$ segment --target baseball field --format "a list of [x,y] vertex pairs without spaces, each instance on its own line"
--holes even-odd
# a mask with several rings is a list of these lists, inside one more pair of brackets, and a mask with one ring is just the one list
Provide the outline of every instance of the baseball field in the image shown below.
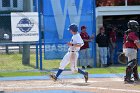
[[[0,87],[1,91],[5,91],[5,93],[58,93],[56,92],[61,93],[140,93],[140,84],[139,82],[132,84],[124,84],[123,80],[124,79],[120,77],[108,78],[94,78],[94,77],[89,79],[88,83],[85,83],[83,79],[79,76],[77,74],[76,78],[72,79],[62,78],[56,82],[54,82],[48,79],[44,80],[16,80],[4,81],[0,81]],[[47,79],[47,76],[46,77]]]
[[[21,54],[3,55],[5,54],[1,55],[0,68],[0,93],[4,93],[2,91],[5,93],[140,93],[140,83],[138,82],[133,83],[135,84],[124,84],[123,79],[125,68],[125,66],[112,66],[105,68],[98,68],[86,69],[87,72],[89,72],[89,79],[88,83],[85,83],[82,75],[76,74],[72,74],[70,71],[69,66],[67,67],[65,72],[60,77],[58,81],[54,82],[50,79],[48,75],[53,72],[53,73],[56,72],[59,65],[60,60],[43,60],[43,71],[42,71],[35,69],[35,55],[31,53],[31,65],[22,65],[20,60],[22,55]],[[6,59],[6,58],[11,61],[4,60]]]

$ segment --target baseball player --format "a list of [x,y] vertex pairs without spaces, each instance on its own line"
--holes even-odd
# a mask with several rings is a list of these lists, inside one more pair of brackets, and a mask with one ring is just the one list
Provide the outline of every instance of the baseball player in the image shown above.
[[78,68],[77,67],[77,62],[79,54],[78,52],[80,49],[84,44],[84,43],[79,33],[78,34],[78,29],[77,25],[73,24],[72,23],[69,27],[69,30],[72,34],[73,35],[70,42],[67,43],[67,44],[69,47],[68,51],[64,57],[63,58],[60,64],[60,65],[59,69],[56,75],[52,74],[51,73],[50,78],[54,81],[56,81],[57,80],[59,76],[67,65],[70,63],[71,67],[71,71],[75,73],[76,72],[80,73],[84,75],[85,81],[86,83],[88,80],[88,72],[85,72]]
[[139,79],[137,67],[138,67],[137,64],[137,48],[140,48],[140,43],[139,38],[137,34],[138,30],[139,31],[138,27],[139,29],[138,25],[139,26],[138,22],[134,20],[130,20],[128,23],[128,29],[125,34],[124,37],[123,51],[123,53],[124,51],[126,58],[127,56],[128,62],[126,69],[126,75],[124,79],[125,83],[133,83],[134,81],[132,80],[131,79],[131,74],[133,74],[134,78],[135,81],[138,81]]

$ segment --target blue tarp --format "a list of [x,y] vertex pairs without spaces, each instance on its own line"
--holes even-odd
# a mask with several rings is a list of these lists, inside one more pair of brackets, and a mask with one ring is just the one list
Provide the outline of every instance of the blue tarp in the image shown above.
[[[95,15],[93,11],[95,10],[93,0],[43,0],[43,4],[44,8],[43,9],[44,26],[45,32],[44,30],[45,48],[45,59],[59,59],[63,58],[64,54],[67,52],[68,46],[65,44],[70,41],[72,34],[67,30],[70,24],[75,23],[77,24],[79,28],[79,33],[81,30],[81,26],[85,25],[87,27],[87,31],[89,35],[93,35],[91,34],[95,33],[95,29],[93,25],[95,25],[95,22],[93,22],[93,19]],[[93,43],[94,42],[90,43],[90,47],[91,53],[92,55],[93,49]]]

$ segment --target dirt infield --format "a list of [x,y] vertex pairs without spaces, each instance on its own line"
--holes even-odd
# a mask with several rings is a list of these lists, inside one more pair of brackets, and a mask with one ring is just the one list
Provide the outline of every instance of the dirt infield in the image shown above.
[[89,83],[84,83],[84,80],[82,79],[67,79],[59,80],[56,82],[54,82],[50,80],[41,80],[19,81],[0,81],[0,90],[6,91],[4,92],[6,93],[10,92],[25,91],[42,90],[67,90],[82,91],[94,93],[140,93],[140,83],[128,84],[124,84],[123,79],[121,78],[90,78],[88,82]]

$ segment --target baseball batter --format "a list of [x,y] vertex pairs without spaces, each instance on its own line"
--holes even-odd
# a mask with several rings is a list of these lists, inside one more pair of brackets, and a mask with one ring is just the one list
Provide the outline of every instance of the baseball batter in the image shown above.
[[125,83],[133,83],[134,81],[132,80],[131,79],[131,74],[133,74],[134,78],[135,81],[138,81],[139,79],[137,67],[138,67],[137,64],[137,48],[140,48],[140,44],[138,35],[137,34],[138,30],[139,31],[138,27],[139,29],[138,25],[139,26],[138,22],[134,20],[130,20],[128,23],[128,29],[125,34],[124,37],[123,51],[125,54],[125,55],[128,59],[128,63],[126,69],[126,75],[124,79]]
[[69,27],[69,30],[72,34],[73,35],[70,42],[67,43],[67,44],[69,47],[68,51],[64,57],[63,58],[60,64],[59,70],[58,71],[56,75],[52,74],[51,73],[50,78],[54,81],[56,81],[59,76],[68,64],[70,63],[71,67],[70,67],[72,72],[74,73],[76,72],[80,73],[84,75],[85,81],[86,83],[88,80],[88,72],[85,72],[78,68],[77,67],[77,62],[79,54],[78,52],[80,49],[84,44],[84,43],[79,33],[78,34],[78,29],[77,25],[73,24],[72,23]]

